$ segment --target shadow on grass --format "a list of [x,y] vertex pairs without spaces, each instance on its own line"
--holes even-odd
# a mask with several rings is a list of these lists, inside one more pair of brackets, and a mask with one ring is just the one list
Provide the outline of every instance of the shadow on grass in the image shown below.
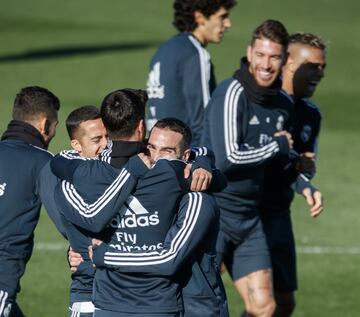
[[161,42],[153,41],[148,42],[122,43],[118,44],[102,45],[64,46],[62,47],[55,47],[46,49],[42,49],[32,50],[21,53],[10,54],[6,55],[0,56],[0,63],[13,62],[36,60],[70,57],[82,55],[90,55],[104,53],[115,52],[132,51],[136,51],[153,47],[158,46]]

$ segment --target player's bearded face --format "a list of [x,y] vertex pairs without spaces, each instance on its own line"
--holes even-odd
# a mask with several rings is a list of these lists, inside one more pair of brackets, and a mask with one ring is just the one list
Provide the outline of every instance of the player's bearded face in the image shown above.
[[282,45],[278,43],[273,42],[268,39],[263,38],[261,39],[256,39],[252,46],[249,46],[247,50],[247,58],[249,62],[249,71],[253,76],[258,85],[264,87],[268,87],[272,85],[275,81],[279,75],[283,61],[284,53],[284,49]]
[[186,153],[181,149],[181,145],[183,137],[180,133],[172,131],[168,129],[163,129],[154,127],[151,132],[149,138],[147,147],[149,151],[152,162],[156,162],[159,158],[174,159],[187,159],[187,152]]

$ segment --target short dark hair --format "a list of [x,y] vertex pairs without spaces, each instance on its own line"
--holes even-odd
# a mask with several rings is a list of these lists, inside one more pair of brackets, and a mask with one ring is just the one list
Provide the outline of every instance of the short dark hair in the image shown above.
[[252,35],[251,44],[252,46],[257,39],[262,39],[262,38],[271,40],[271,41],[282,45],[286,49],[288,44],[289,36],[289,35],[285,27],[280,21],[270,19],[265,21],[259,26],[255,29]]
[[74,139],[75,135],[75,134],[78,130],[81,123],[87,121],[91,120],[95,120],[101,118],[100,110],[96,107],[92,105],[86,105],[78,108],[72,111],[68,116],[66,120],[66,128],[70,139]]
[[296,33],[289,36],[289,45],[298,43],[306,45],[323,50],[326,50],[326,45],[322,38],[318,35],[311,33]]
[[236,0],[175,0],[173,5],[174,11],[174,18],[173,25],[181,32],[190,32],[196,29],[197,25],[195,21],[194,14],[195,11],[200,11],[205,17],[209,17],[216,12],[222,7],[228,10],[232,8],[236,4]]
[[132,136],[140,120],[145,120],[145,106],[148,99],[146,91],[138,89],[125,88],[112,92],[105,97],[102,103],[100,112],[104,125],[107,130],[110,139],[117,139]]
[[182,153],[187,149],[190,147],[192,140],[192,134],[191,130],[188,125],[187,125],[182,121],[178,119],[169,117],[168,118],[164,118],[157,121],[153,127],[153,128],[166,129],[179,133],[182,135],[182,140],[180,145],[180,149]]
[[13,119],[20,121],[30,121],[36,118],[38,115],[43,114],[50,120],[53,121],[57,119],[57,112],[60,107],[60,102],[58,98],[51,92],[47,89],[42,87],[36,86],[23,87],[16,96],[14,101],[13,112]]

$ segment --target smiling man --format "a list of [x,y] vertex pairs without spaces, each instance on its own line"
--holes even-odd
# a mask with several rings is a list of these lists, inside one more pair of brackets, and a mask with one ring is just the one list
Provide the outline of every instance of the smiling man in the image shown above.
[[[215,206],[213,198],[206,194],[187,194],[187,185],[182,172],[190,154],[191,130],[179,120],[171,118],[164,118],[155,125],[149,139],[149,150],[155,163],[149,171],[137,156],[130,158],[127,165],[119,174],[105,163],[98,160],[89,160],[85,161],[75,157],[69,159],[61,155],[53,160],[55,170],[74,182],[82,201],[96,200],[97,194],[93,189],[101,187],[105,189],[98,202],[87,206],[93,210],[84,217],[83,209],[72,199],[68,199],[68,190],[61,185],[57,194],[59,207],[65,218],[86,230],[95,233],[101,231],[102,239],[109,244],[109,253],[99,254],[99,249],[95,249],[97,269],[94,282],[94,292],[95,316],[127,316],[145,317],[150,316],[182,316],[182,305],[185,310],[185,316],[228,316],[225,295],[214,258],[218,224],[218,210]],[[133,183],[134,173],[142,174],[137,184]],[[59,167],[64,164],[71,166],[77,165],[76,170]],[[124,141],[112,140],[115,147]],[[84,259],[88,258],[87,253],[82,251]],[[172,225],[175,218],[177,225]],[[132,256],[135,262],[129,260]],[[115,195],[113,189],[117,191]]]
[[220,218],[220,231],[217,242],[218,264],[224,263],[231,276],[238,291],[244,300],[246,308],[245,316],[272,316],[275,308],[275,303],[273,298],[271,262],[267,245],[259,215],[258,208],[261,199],[265,167],[272,158],[288,156],[293,140],[288,132],[292,107],[290,99],[280,93],[281,83],[279,76],[285,58],[288,41],[288,34],[284,26],[279,21],[267,20],[253,31],[251,43],[247,50],[247,57],[242,58],[240,67],[231,78],[224,81],[214,92],[205,113],[204,144],[215,152],[217,167],[227,176],[228,186],[220,193],[216,194],[216,200],[221,209]]
[[66,126],[69,137],[71,141],[71,145],[74,150],[78,152],[81,157],[96,157],[105,149],[107,142],[107,133],[102,120],[100,112],[95,106],[83,106],[76,109],[70,113],[66,121]]
[[229,16],[230,9],[236,4],[236,0],[174,0],[174,25],[180,33],[161,45],[150,62],[150,70],[147,82],[147,91],[149,98],[149,112],[147,120],[147,128],[151,129],[157,120],[166,117],[173,117],[181,120],[191,127],[193,135],[193,145],[199,145],[202,130],[203,114],[205,108],[216,85],[213,69],[209,54],[205,48],[210,43],[220,43],[227,29],[231,27],[231,22]]
[[[94,106],[87,105],[77,108],[70,113],[66,120],[66,126],[72,147],[82,159],[89,158],[96,158],[106,146],[107,142],[107,132],[104,126],[99,109]],[[74,238],[81,240],[87,248],[88,240],[83,231],[63,219],[54,199],[54,194],[57,184],[61,181],[51,172],[50,161],[42,168],[39,179],[39,186],[38,193],[49,216],[62,234],[72,244]],[[79,271],[71,276],[69,316],[73,316],[84,317],[93,316],[93,306],[91,302],[92,282],[94,271],[91,265],[85,265]]]
[[[313,95],[318,84],[324,76],[325,62],[325,45],[320,37],[310,33],[297,33],[290,36],[289,41],[287,61],[282,70],[283,90],[294,101],[295,113],[292,133],[294,141],[294,149],[298,155],[292,162],[288,159],[274,162],[267,166],[265,180],[264,197],[260,207],[261,216],[270,252],[273,268],[275,298],[277,307],[274,316],[279,317],[289,317],[295,309],[295,298],[294,293],[297,287],[295,242],[290,214],[290,206],[295,193],[290,184],[298,178],[299,172],[303,173],[300,179],[311,179],[315,171],[315,160],[317,153],[317,141],[320,129],[321,115],[317,106],[307,98]],[[300,190],[310,206],[310,213],[312,217],[317,217],[321,212],[323,208],[321,193],[308,185],[307,188]]]

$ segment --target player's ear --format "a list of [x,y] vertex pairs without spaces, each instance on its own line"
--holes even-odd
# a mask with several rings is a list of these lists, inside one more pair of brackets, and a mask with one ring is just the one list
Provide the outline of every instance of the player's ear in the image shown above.
[[83,152],[82,151],[82,147],[80,143],[77,139],[72,139],[70,143],[71,143],[71,147],[76,151],[79,153]]
[[36,122],[36,127],[42,135],[46,135],[45,131],[46,133],[46,126],[47,118],[44,116],[42,116],[38,118]]
[[49,132],[49,122],[46,117],[41,115],[41,116],[37,118],[37,119],[34,123],[35,128],[36,128],[44,138],[45,135],[46,137]]
[[191,149],[188,149],[184,151],[182,159],[186,161],[189,159],[191,151]]
[[194,11],[194,19],[197,26],[199,26],[203,24],[206,19],[206,18],[202,12],[198,10]]
[[45,135],[49,135],[50,131],[50,125],[51,125],[50,121],[46,119],[44,127],[44,133]]
[[283,53],[283,57],[282,60],[283,60],[282,64],[283,66],[289,62],[290,56],[289,52],[285,51],[285,53]]
[[140,120],[136,128],[137,136],[138,134],[139,141],[143,141],[145,137],[146,131],[145,121],[144,120]]
[[247,48],[247,59],[250,64],[251,60],[252,47],[250,44]]
[[290,71],[290,72],[295,73],[296,69],[297,70],[294,59],[289,55],[287,59],[286,65]]

